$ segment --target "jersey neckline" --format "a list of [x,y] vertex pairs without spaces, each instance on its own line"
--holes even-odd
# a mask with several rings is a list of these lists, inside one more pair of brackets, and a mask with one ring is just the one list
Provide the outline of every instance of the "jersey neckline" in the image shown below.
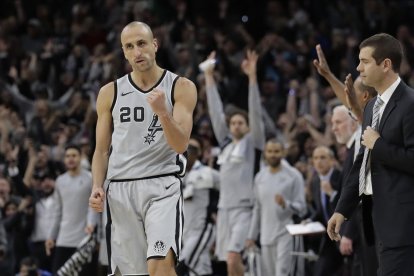
[[134,88],[143,93],[147,93],[151,91],[161,83],[161,82],[164,78],[166,74],[167,70],[165,68],[163,72],[163,73],[159,79],[152,87],[147,90],[143,90],[137,85],[136,85],[131,76],[131,73],[128,73],[128,79],[130,83]]

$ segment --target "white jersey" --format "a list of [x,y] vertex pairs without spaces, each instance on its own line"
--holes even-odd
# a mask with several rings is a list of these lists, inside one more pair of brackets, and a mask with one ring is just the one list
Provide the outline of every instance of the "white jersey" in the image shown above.
[[125,75],[115,81],[115,94],[111,109],[113,121],[113,129],[111,147],[111,153],[109,159],[107,178],[111,180],[129,180],[138,179],[173,173],[181,174],[184,170],[183,157],[175,152],[167,143],[157,115],[152,110],[146,99],[146,94],[154,88],[158,88],[165,92],[166,103],[168,111],[172,112],[174,101],[174,89],[178,76],[170,71],[165,70],[160,79],[152,88],[147,91],[141,90],[133,81],[130,74]]

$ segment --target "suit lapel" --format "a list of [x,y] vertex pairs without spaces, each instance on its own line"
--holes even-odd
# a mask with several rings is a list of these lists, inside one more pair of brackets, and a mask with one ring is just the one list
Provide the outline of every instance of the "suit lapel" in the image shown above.
[[397,87],[395,91],[391,97],[385,108],[383,113],[381,117],[380,124],[378,130],[378,131],[380,134],[388,118],[397,105],[397,102],[401,95],[403,89],[404,90],[405,89],[405,85],[402,80],[401,80],[400,84]]
[[[374,98],[369,101],[364,111],[364,118],[362,128],[362,134],[366,128],[371,125],[372,118],[373,114],[373,108],[376,98],[375,96]],[[362,135],[361,134],[360,138],[362,142]],[[362,143],[361,146],[363,146]]]

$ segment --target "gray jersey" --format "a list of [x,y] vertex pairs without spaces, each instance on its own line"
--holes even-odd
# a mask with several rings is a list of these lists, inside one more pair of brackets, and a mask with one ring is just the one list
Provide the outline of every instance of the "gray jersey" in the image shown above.
[[250,132],[243,137],[237,144],[233,143],[226,145],[226,139],[231,135],[226,123],[221,100],[216,86],[207,86],[207,95],[208,107],[214,133],[221,147],[224,147],[217,161],[220,166],[220,191],[219,208],[228,208],[253,206],[253,185],[254,175],[258,170],[260,162],[260,153],[263,149],[265,141],[264,127],[261,115],[262,107],[260,101],[260,93],[257,85],[249,85],[249,94],[248,98],[249,108],[249,120]]
[[[299,171],[282,160],[282,169],[276,173],[271,173],[268,167],[263,168],[255,177],[255,202],[249,236],[250,239],[256,239],[260,231],[260,241],[262,245],[269,245],[275,243],[277,238],[287,233],[285,226],[292,223],[292,214],[302,215],[306,212],[306,208],[304,186],[305,186],[303,178]],[[275,202],[275,197],[276,193],[282,195],[285,201],[286,206],[283,208]]]
[[[209,221],[208,214],[208,209],[211,203],[211,189],[218,189],[219,174],[216,170],[204,165],[200,162],[196,161],[183,180],[185,187],[183,191],[184,205],[184,213],[185,221],[183,235],[183,239],[182,258],[191,269],[199,275],[212,275],[212,269],[209,251],[215,239],[215,226]],[[195,275],[195,273],[190,273],[190,275]]]
[[219,174],[216,170],[204,165],[200,162],[196,161],[193,166],[184,179],[185,189],[183,190],[184,206],[184,215],[185,219],[184,230],[184,239],[192,231],[202,230],[205,227],[207,219],[208,207],[210,203],[210,189],[217,189],[219,184]]
[[49,236],[50,226],[53,222],[53,210],[56,208],[55,197],[51,195],[50,196],[43,198],[36,202],[35,209],[35,215],[34,228],[31,237],[31,242],[36,242],[45,241]]
[[[146,99],[146,93],[151,91],[152,88],[147,91],[142,91],[133,81],[130,74],[128,74],[115,81],[115,94],[112,106],[113,129],[111,147],[111,153],[109,159],[107,178],[111,180],[120,180],[135,179],[173,173],[181,173],[185,168],[180,156],[168,145],[158,118],[152,110]],[[159,88],[165,92],[166,103],[168,111],[172,113],[174,102],[174,86],[179,76],[169,71],[165,70],[161,78],[153,88]]]
[[92,176],[90,172],[82,169],[78,176],[72,176],[67,172],[59,176],[56,180],[56,185],[53,197],[55,205],[53,209],[53,222],[50,229],[49,238],[56,239],[56,246],[67,247],[77,247],[79,244],[87,235],[84,230],[87,225],[96,225],[99,215],[89,207],[89,197],[92,187]]

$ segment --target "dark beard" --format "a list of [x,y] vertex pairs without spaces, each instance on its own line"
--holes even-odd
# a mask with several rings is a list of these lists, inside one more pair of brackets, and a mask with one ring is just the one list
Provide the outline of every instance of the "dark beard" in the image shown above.
[[42,190],[39,191],[39,197],[42,198],[46,198],[52,195],[54,191],[53,188],[51,191],[47,192],[46,192]]

